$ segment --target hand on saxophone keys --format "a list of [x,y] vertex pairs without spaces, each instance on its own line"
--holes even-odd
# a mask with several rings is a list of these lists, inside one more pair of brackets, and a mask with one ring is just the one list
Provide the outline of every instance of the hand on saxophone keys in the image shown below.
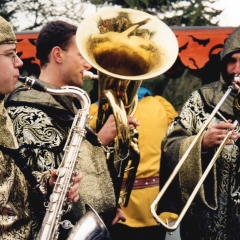
[[[70,188],[69,192],[68,193],[68,198],[74,202],[77,202],[79,199],[80,186],[80,182],[83,177],[83,174],[81,173],[80,172],[77,176],[73,177],[73,179],[72,184],[73,184]],[[55,183],[57,179],[57,171],[56,169],[52,171],[51,176],[49,180],[49,186],[53,189]]]

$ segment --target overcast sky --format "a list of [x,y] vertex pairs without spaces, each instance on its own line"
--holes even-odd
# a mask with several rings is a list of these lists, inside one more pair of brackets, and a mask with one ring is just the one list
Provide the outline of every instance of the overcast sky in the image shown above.
[[[220,26],[227,27],[235,27],[240,25],[240,0],[215,0],[214,6],[216,9],[223,10],[223,11],[219,16],[219,21],[218,25]],[[87,10],[85,12],[82,17],[84,18],[92,14],[96,11],[96,7],[93,5],[85,3],[84,6],[85,4]],[[24,13],[22,13],[20,18],[17,19],[20,24],[18,31],[20,31],[24,29],[26,29],[26,19],[24,15]],[[66,0],[61,0],[64,1],[68,1]]]
[[222,13],[220,15],[219,20],[220,20],[218,25],[221,26],[239,26],[240,24],[240,0],[218,0],[220,1],[216,1],[215,7],[220,9],[224,9]]
[[[219,26],[229,27],[235,27],[240,25],[240,0],[214,0],[216,1],[214,4],[215,8],[221,10],[223,10],[219,17]],[[88,15],[93,14],[96,10],[97,9],[93,6],[91,7],[87,8],[89,9],[85,13],[86,16],[82,16],[84,17],[87,17]]]

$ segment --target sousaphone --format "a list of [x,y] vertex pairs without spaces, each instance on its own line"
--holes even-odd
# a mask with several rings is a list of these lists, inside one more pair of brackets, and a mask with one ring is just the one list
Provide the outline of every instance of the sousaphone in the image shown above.
[[124,172],[127,165],[130,170],[126,181],[124,197],[124,206],[127,206],[128,201],[136,173],[139,160],[139,152],[137,140],[138,134],[137,129],[129,129],[127,115],[133,115],[137,106],[137,92],[143,80],[151,79],[165,72],[172,66],[176,59],[178,54],[178,45],[176,37],[170,28],[164,23],[156,17],[141,11],[131,9],[113,8],[107,8],[94,14],[83,20],[77,30],[76,39],[78,48],[83,57],[98,71],[98,101],[99,107],[97,123],[97,132],[103,126],[110,114],[114,114],[117,127],[117,136],[114,143],[110,147],[109,167],[113,170],[111,174],[113,179],[117,201],[118,201]]

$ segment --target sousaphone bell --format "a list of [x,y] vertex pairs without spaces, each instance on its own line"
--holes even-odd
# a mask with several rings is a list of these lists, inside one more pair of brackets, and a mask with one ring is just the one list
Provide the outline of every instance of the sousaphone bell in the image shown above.
[[110,148],[109,167],[113,170],[112,175],[117,201],[118,201],[122,185],[122,179],[127,166],[129,169],[125,187],[125,191],[122,196],[123,204],[126,207],[133,184],[139,160],[139,152],[137,140],[138,134],[136,129],[129,129],[127,115],[133,115],[137,106],[137,92],[143,80],[151,79],[165,72],[172,66],[176,59],[178,54],[178,45],[177,40],[172,30],[164,23],[156,17],[141,11],[131,9],[115,8],[107,8],[94,14],[83,20],[78,28],[76,36],[76,40],[78,48],[81,54],[98,72],[98,102],[99,106],[96,131],[98,132],[107,120],[110,114],[113,114],[117,125],[117,135],[113,144]]

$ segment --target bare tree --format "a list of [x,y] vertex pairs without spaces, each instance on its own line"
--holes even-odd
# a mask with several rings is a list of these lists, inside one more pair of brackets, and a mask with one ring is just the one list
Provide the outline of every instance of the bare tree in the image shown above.
[[18,31],[27,30],[37,30],[43,25],[47,22],[53,20],[64,20],[70,23],[78,25],[83,18],[83,15],[86,10],[88,3],[82,3],[81,0],[61,0],[63,1],[55,0],[16,0],[12,1],[0,0],[0,15],[11,22],[13,26],[14,30]]
[[4,17],[11,22],[15,30],[19,31],[22,30],[37,30],[48,21],[59,19],[67,21],[76,25],[78,25],[85,16],[94,8],[92,12],[96,11],[96,8],[100,8],[106,5],[118,5],[124,7],[141,9],[142,10],[158,17],[170,26],[178,25],[179,26],[183,25],[184,26],[216,25],[217,21],[213,22],[214,17],[221,13],[210,6],[211,3],[216,0],[201,1],[201,0],[144,0],[111,0],[107,2],[103,0],[81,0],[13,0],[0,0],[0,15]]
[[5,19],[9,21],[14,13],[15,13],[16,10],[14,6],[15,6],[15,4],[16,0],[11,1],[7,0],[0,0],[0,15],[5,18]]
[[[90,0],[91,4],[92,3],[100,7],[104,4],[108,4],[119,5],[125,8],[133,8],[141,10],[156,16],[170,26],[196,26],[217,25],[217,21],[215,17],[219,15],[222,12],[215,9],[212,4],[220,0],[110,0],[107,2],[104,0]],[[85,1],[89,1],[89,0],[82,0]]]

